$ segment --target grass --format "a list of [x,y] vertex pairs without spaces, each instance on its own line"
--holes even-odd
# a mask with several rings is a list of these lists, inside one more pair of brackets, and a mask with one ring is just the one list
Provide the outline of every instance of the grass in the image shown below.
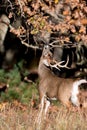
[[[49,111],[46,118],[45,119],[43,114],[41,118],[41,124],[38,120],[38,116],[40,111],[38,107],[39,103],[39,97],[37,87],[37,83],[26,83],[22,81],[21,80],[20,74],[18,69],[15,65],[14,68],[9,72],[5,72],[5,71],[1,69],[0,72],[0,82],[4,82],[10,85],[9,86],[9,87],[5,93],[3,92],[0,93],[0,130],[87,130],[87,111],[77,112],[68,111],[63,105],[58,102],[53,102],[52,105],[57,107],[58,108],[51,111],[51,108]],[[26,75],[26,71],[25,69],[25,73]]]
[[37,122],[39,111],[39,109],[34,108],[30,106],[26,107],[26,108],[24,111],[22,108],[22,110],[14,104],[13,106],[10,104],[6,104],[4,109],[0,112],[0,130],[87,130],[87,116],[85,112],[85,115],[82,113],[77,112],[77,113],[67,111],[67,109],[62,106],[60,106],[58,111],[54,112],[52,112],[52,111],[48,113],[47,118],[44,119],[42,115],[42,119],[40,124],[38,121]]

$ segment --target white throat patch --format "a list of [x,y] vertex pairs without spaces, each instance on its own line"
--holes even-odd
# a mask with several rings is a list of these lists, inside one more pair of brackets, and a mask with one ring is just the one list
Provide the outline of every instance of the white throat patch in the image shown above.
[[49,66],[48,61],[47,63],[47,59],[44,59],[43,61],[44,65]]

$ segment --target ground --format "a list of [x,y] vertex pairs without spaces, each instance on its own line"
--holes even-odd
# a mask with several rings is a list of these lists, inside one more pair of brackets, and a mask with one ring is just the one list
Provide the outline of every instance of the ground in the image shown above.
[[0,110],[0,130],[32,130],[64,130],[86,130],[87,128],[87,113],[81,112],[74,112],[68,111],[65,107],[61,105],[57,106],[57,109],[54,111],[49,111],[46,118],[44,118],[44,114],[41,118],[41,122],[38,121],[39,109],[37,108],[33,108],[32,105],[28,104],[30,105],[26,107],[27,106],[18,105],[16,101],[13,104],[5,103],[3,107],[4,108]]

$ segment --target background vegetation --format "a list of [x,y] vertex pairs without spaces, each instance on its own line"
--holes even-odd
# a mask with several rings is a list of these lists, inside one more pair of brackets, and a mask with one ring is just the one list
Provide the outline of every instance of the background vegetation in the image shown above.
[[[46,119],[43,118],[44,116],[41,117],[41,124],[38,120],[38,116],[40,111],[39,109],[39,105],[38,82],[40,81],[32,82],[25,82],[20,72],[22,71],[23,77],[29,74],[30,71],[29,66],[36,53],[36,50],[39,49],[42,51],[44,45],[46,44],[55,45],[63,47],[77,47],[78,53],[79,53],[78,66],[81,66],[80,70],[86,70],[87,68],[87,51],[84,51],[83,52],[83,48],[86,48],[85,50],[87,50],[87,0],[0,0],[0,17],[3,13],[10,19],[10,24],[8,30],[4,43],[3,43],[5,47],[5,51],[4,55],[0,54],[0,58],[2,55],[2,60],[0,64],[0,83],[4,83],[9,86],[5,91],[0,90],[0,130],[57,130],[87,130],[87,110],[77,111],[71,111],[64,107],[61,103],[57,102],[52,102],[53,110],[50,109]],[[5,59],[5,55],[9,49],[12,49],[12,52],[16,52],[14,58],[7,65],[7,59]],[[33,56],[31,48],[35,49],[34,50],[34,54]],[[23,67],[25,62],[27,67]],[[21,70],[20,71],[17,65],[18,64]],[[8,67],[5,70],[4,65]],[[86,74],[87,77],[87,70]],[[41,53],[39,56],[40,57]],[[36,58],[35,61],[36,63]]]

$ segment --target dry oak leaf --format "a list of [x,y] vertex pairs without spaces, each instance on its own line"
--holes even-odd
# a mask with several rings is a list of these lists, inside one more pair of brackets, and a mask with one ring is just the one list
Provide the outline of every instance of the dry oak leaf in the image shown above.
[[79,32],[79,33],[83,33],[86,34],[86,27],[85,26],[81,26]]
[[56,5],[59,1],[60,0],[54,0],[54,1]]
[[69,15],[70,12],[68,10],[64,10],[66,11],[63,11],[63,15],[65,16]]
[[85,18],[83,19],[81,19],[81,24],[86,25],[87,25],[87,19]]

